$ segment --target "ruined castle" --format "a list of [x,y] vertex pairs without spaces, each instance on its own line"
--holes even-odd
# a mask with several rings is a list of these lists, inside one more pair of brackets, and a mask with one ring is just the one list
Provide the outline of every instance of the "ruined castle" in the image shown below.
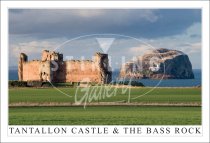
[[41,60],[36,60],[28,61],[28,58],[26,54],[22,53],[20,54],[18,66],[18,77],[20,81],[41,81],[46,82],[44,81],[57,82],[86,82],[105,83],[109,83],[112,79],[111,80],[112,74],[110,70],[109,72],[109,64],[108,55],[106,54],[99,53],[95,53],[93,60],[68,60],[64,61],[63,58],[63,54],[52,52],[45,50],[42,53],[42,55]]

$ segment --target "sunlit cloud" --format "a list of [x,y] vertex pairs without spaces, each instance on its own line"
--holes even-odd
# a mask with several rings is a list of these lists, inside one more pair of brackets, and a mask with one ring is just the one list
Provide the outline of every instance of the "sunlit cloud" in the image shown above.
[[[145,9],[141,10],[137,9],[109,10],[100,9],[68,10],[50,10],[38,9],[23,10],[9,10],[9,25],[10,39],[9,46],[10,52],[9,54],[10,58],[9,62],[10,66],[17,66],[17,64],[19,53],[24,52],[32,58],[40,59],[41,51],[45,49],[49,50],[53,50],[61,44],[66,41],[79,36],[94,34],[101,34],[108,33],[119,34],[136,38],[143,42],[141,42],[126,38],[116,38],[107,53],[112,56],[112,60],[115,64],[122,56],[125,57],[125,61],[129,61],[134,56],[139,56],[143,54],[152,48],[143,43],[147,43],[155,48],[164,48],[176,50],[180,50],[187,54],[192,62],[193,68],[200,68],[201,64],[201,46],[202,48],[201,39],[201,10],[189,10],[179,9],[171,10]],[[63,53],[64,57],[72,56],[77,59],[83,56],[89,60],[95,52],[103,52],[99,46],[96,39],[87,38],[85,39],[81,39],[68,43],[63,47],[58,48],[58,52]]]

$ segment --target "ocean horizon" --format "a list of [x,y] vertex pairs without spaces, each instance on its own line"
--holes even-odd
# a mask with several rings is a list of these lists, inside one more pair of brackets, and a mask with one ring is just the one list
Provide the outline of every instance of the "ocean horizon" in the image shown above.
[[[201,69],[193,69],[193,71],[195,78],[193,79],[166,79],[162,80],[146,79],[140,79],[138,80],[146,86],[153,87],[157,86],[158,87],[188,87],[201,86],[202,81],[201,74],[202,74]],[[9,80],[18,80],[18,73],[17,68],[10,68],[9,71]],[[119,70],[115,70],[113,73],[112,78],[113,79],[115,80],[118,76],[119,74]]]

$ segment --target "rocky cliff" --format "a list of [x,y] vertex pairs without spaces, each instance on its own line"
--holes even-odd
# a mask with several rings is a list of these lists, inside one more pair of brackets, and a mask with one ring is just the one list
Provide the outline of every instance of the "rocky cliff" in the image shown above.
[[142,56],[137,57],[137,60],[128,62],[123,65],[120,71],[120,78],[132,78],[139,79],[143,78],[158,79],[193,79],[194,75],[192,70],[192,66],[190,61],[187,55],[180,51],[176,50],[160,49],[156,49],[158,50],[152,50],[148,52],[147,52]]

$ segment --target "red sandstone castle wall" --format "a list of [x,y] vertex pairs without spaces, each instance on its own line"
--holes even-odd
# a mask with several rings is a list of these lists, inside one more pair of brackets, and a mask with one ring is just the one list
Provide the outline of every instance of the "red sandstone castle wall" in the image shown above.
[[91,82],[100,82],[100,72],[96,65],[93,61],[79,61],[71,60],[73,61],[69,61],[61,62],[59,63],[59,67],[57,71],[53,74],[53,81],[56,82],[78,82],[82,81]]
[[81,81],[85,79],[87,79],[88,82],[88,78],[91,82],[99,82],[100,80],[100,72],[98,68],[96,66],[94,62],[90,61],[67,61],[65,62],[66,64],[66,80],[67,82],[72,81]]
[[[100,79],[101,77],[99,69],[93,61],[77,61],[71,60],[73,61],[58,62],[58,70],[54,72],[52,80],[54,82],[77,82],[82,81],[85,79],[87,79],[91,82],[98,82],[102,81]],[[39,81],[41,80],[40,73],[42,61],[30,61],[28,62],[24,62],[23,65],[23,72],[22,70],[23,76],[23,81],[33,81],[31,80]]]
[[23,72],[22,70],[23,77],[23,81],[27,81],[36,80],[36,81],[41,80],[40,77],[39,73],[40,69],[39,66],[40,68],[40,63],[42,62],[38,61],[30,61],[28,62],[24,62],[23,65]]

